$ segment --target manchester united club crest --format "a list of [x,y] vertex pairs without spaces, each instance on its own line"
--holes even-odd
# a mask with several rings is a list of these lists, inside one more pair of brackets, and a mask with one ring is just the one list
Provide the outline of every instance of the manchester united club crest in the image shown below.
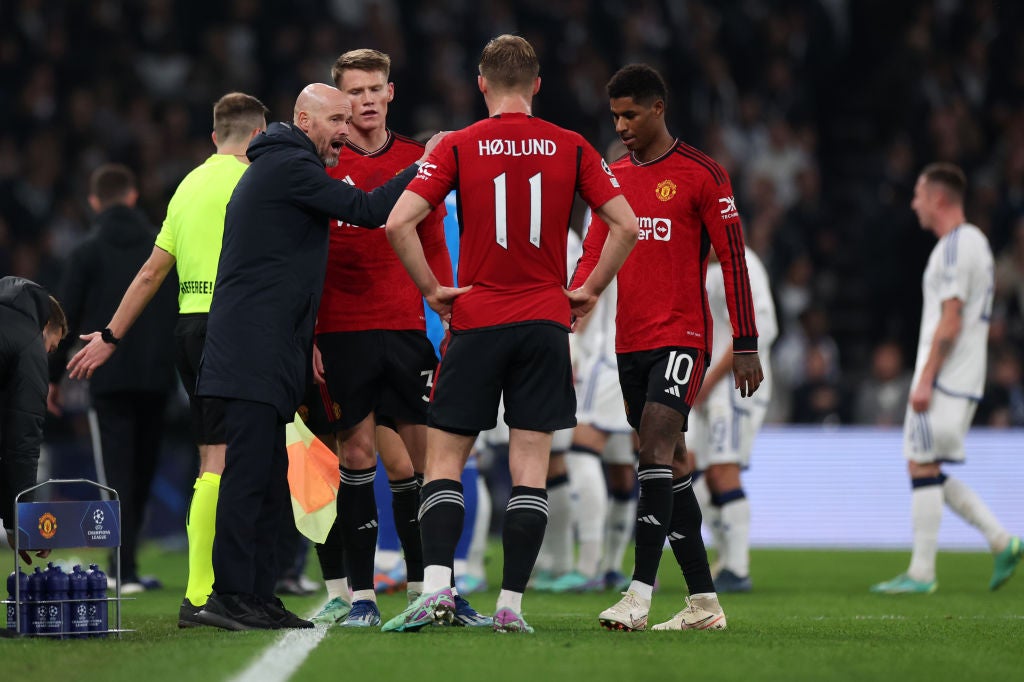
[[52,513],[46,512],[38,519],[38,529],[43,538],[49,539],[53,538],[57,530],[57,519]]
[[669,201],[674,197],[677,191],[677,185],[668,179],[666,179],[657,184],[655,191],[657,198],[661,201]]

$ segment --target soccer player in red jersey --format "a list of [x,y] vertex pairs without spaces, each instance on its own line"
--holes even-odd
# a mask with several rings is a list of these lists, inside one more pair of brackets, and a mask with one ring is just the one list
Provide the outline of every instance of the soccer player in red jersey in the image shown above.
[[[492,627],[499,632],[532,632],[521,616],[521,600],[543,537],[547,516],[545,481],[553,430],[575,426],[575,402],[567,336],[572,316],[588,313],[630,251],[636,239],[636,221],[613,176],[596,151],[581,136],[531,116],[532,99],[540,87],[538,60],[531,45],[521,37],[504,35],[489,41],[480,58],[478,83],[491,117],[449,135],[451,141],[425,162],[387,221],[387,236],[430,306],[450,323],[450,336],[436,375],[429,411],[426,472],[420,514],[425,567],[423,596],[383,628],[387,630],[415,630],[434,621],[450,618],[454,608],[449,587],[456,545],[465,516],[460,475],[478,432],[495,426],[499,397],[504,394],[505,420],[510,428],[510,464],[513,486],[505,517],[503,582]],[[444,288],[431,270],[414,228],[453,189],[457,190],[461,235],[459,271],[461,289]],[[592,274],[577,291],[567,292],[566,242],[571,208],[577,191],[610,228],[606,247]]]
[[[316,328],[317,347],[322,357],[317,372],[324,380],[320,392],[332,431],[336,431],[341,473],[337,521],[327,541],[317,549],[331,599],[313,621],[350,627],[371,627],[381,624],[374,591],[374,557],[378,529],[374,482],[378,446],[389,476],[396,527],[404,550],[410,594],[422,592],[422,553],[418,520],[419,480],[425,461],[427,405],[437,360],[426,332],[422,297],[389,244],[383,229],[369,230],[336,219],[331,226],[328,265]],[[331,176],[365,190],[375,189],[422,155],[423,144],[390,131],[386,123],[388,107],[394,96],[394,84],[389,82],[390,58],[377,50],[359,49],[342,54],[331,69],[334,82],[353,107],[349,136],[336,166],[327,170]],[[446,285],[453,281],[451,264],[445,242],[442,206],[428,214],[415,228],[432,268]],[[456,625],[490,625],[490,619],[475,612],[464,599],[458,598]],[[353,593],[350,613],[345,598],[347,591],[341,580],[347,572]],[[375,438],[375,429],[392,428],[401,438]]]
[[[607,85],[615,131],[630,152],[611,166],[639,220],[639,243],[618,274],[618,308],[616,322],[616,354],[628,423],[638,431],[640,498],[637,512],[635,566],[632,582],[620,602],[599,614],[601,625],[614,630],[645,630],[655,579],[666,536],[684,573],[690,594],[685,608],[655,629],[723,629],[726,621],[715,592],[700,531],[701,516],[686,462],[683,436],[688,412],[699,392],[709,363],[712,344],[712,322],[705,286],[709,250],[713,247],[722,265],[729,314],[734,330],[733,367],[736,385],[744,398],[754,393],[764,377],[757,353],[757,334],[740,220],[728,174],[713,159],[669,134],[665,119],[667,90],[659,73],[647,65],[635,64],[620,69]],[[593,218],[574,281],[581,282],[591,272],[609,232],[600,215]]]

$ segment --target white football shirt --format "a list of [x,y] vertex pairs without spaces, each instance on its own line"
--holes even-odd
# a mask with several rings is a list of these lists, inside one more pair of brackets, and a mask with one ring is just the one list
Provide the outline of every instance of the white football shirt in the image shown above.
[[963,302],[961,330],[952,350],[940,369],[935,384],[936,388],[948,394],[977,400],[981,398],[985,382],[988,333],[994,286],[994,263],[988,240],[977,226],[965,222],[940,239],[932,251],[923,278],[923,306],[919,341],[914,378],[916,384],[927,360],[944,301],[956,298]]

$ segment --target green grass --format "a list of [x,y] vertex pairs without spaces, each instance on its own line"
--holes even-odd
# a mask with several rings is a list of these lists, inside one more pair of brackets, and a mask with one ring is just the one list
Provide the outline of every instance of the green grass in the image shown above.
[[[987,590],[992,561],[988,554],[944,553],[938,557],[939,589],[935,595],[887,596],[868,594],[867,586],[904,570],[908,554],[881,552],[761,550],[753,553],[755,592],[721,597],[730,627],[722,632],[612,633],[599,629],[596,614],[619,598],[615,593],[562,596],[528,593],[524,600],[525,617],[538,630],[534,636],[497,635],[488,631],[432,627],[414,635],[331,630],[294,676],[296,680],[329,680],[356,674],[378,680],[432,679],[545,680],[870,680],[1018,679],[1024,660],[1024,575],[1019,575],[996,594]],[[210,629],[177,630],[175,616],[183,594],[184,555],[148,547],[141,560],[144,568],[162,576],[168,587],[124,603],[124,625],[137,631],[120,639],[60,641],[34,639],[0,640],[0,652],[5,680],[45,676],[79,680],[149,682],[226,679],[239,672],[280,635],[272,632],[233,633]],[[683,604],[682,582],[670,552],[665,553],[651,623],[667,619]],[[321,595],[285,600],[298,613],[311,613],[325,598]],[[380,596],[380,605],[386,620],[405,604],[401,596]],[[493,610],[495,589],[470,598],[484,612]],[[489,562],[492,585],[496,585],[501,553],[495,549]]]

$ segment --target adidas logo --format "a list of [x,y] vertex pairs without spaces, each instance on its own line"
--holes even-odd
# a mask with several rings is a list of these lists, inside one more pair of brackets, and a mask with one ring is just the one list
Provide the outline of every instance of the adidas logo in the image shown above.
[[661,525],[657,519],[652,515],[646,515],[648,516],[639,517],[637,520],[638,523],[645,523],[656,526],[660,526]]
[[680,397],[680,391],[678,386],[674,385],[664,391],[664,392],[676,397]]
[[673,532],[668,535],[668,539],[671,541],[675,541],[685,539],[685,535],[681,534],[677,532]]
[[376,520],[371,520],[371,521],[358,527],[357,530],[371,530],[377,528],[378,524]]

